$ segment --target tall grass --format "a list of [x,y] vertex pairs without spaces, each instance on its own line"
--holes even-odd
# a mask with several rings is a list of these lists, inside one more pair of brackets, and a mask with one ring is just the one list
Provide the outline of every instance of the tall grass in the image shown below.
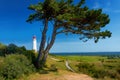
[[[98,80],[98,79],[105,80],[120,80],[120,58],[110,58],[106,56],[54,56],[52,57],[62,60],[66,61],[65,60],[67,59],[69,61],[70,65],[76,72],[81,73],[87,74],[97,79]],[[63,66],[60,65],[64,65],[64,64],[63,62],[59,63],[61,62],[55,62],[60,69],[64,69]]]

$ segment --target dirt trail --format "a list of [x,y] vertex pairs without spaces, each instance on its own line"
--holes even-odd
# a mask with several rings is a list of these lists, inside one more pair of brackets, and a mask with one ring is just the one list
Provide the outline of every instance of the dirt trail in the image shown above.
[[92,80],[94,79],[89,76],[84,74],[80,74],[67,71],[64,71],[60,70],[60,71],[56,73],[55,71],[55,73],[43,74],[36,74],[29,76],[28,80]]
[[83,74],[71,74],[69,75],[64,75],[65,80],[94,80],[92,78],[87,75]]

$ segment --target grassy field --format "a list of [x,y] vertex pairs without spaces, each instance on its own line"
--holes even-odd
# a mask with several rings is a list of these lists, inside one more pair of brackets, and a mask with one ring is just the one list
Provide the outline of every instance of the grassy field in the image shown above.
[[[81,80],[93,80],[91,77],[85,74],[77,73],[77,72],[75,73],[68,70],[65,65],[65,61],[68,60],[70,61],[70,67],[73,61],[73,63],[75,62],[77,63],[78,62],[75,57],[77,57],[78,60],[80,58],[76,56],[73,56],[73,59],[72,56],[63,56],[49,55],[46,63],[46,66],[43,71],[42,69],[40,72],[31,74],[30,76],[25,76],[20,79],[21,80],[70,80],[74,79],[75,80],[79,80],[81,77]],[[74,63],[73,65],[75,65]],[[74,68],[76,68],[75,66]],[[55,70],[56,69],[58,70]]]
[[[47,59],[46,66],[44,69],[45,70],[41,70],[37,72],[33,73],[32,74],[28,76],[29,75],[22,75],[24,76],[19,79],[20,80],[69,80],[69,76],[71,75],[73,79],[76,80],[79,80],[81,74],[87,74],[85,75],[82,75],[83,80],[93,80],[89,77],[90,76],[94,79],[95,80],[120,80],[120,57],[115,57],[99,56],[63,56],[53,55],[49,55]],[[69,63],[69,65],[75,72],[76,73],[71,72],[66,68],[65,63],[66,59]],[[3,60],[3,59],[1,56],[0,60],[0,64]],[[89,75],[89,76],[87,76],[89,78],[87,79],[83,79],[87,77],[86,76],[86,75]],[[78,78],[79,79],[75,79],[73,78],[77,78],[74,76],[77,76]]]
[[[95,78],[95,79],[106,80],[120,80],[120,57],[112,56],[113,57],[109,56],[110,57],[106,56],[62,56],[50,55],[50,57],[48,59],[47,65],[48,63],[49,65],[52,64],[57,65],[55,66],[59,69],[66,70],[68,69],[65,66],[65,62],[63,61],[67,60],[69,61],[69,65],[78,73],[82,73],[87,74]],[[55,57],[54,58],[59,60],[60,61],[51,60],[51,57]]]

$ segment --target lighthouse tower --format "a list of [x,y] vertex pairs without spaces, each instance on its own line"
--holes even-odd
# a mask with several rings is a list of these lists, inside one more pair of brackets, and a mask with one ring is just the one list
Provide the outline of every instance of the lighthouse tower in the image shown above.
[[36,36],[33,36],[33,49],[36,53],[37,51],[37,45]]

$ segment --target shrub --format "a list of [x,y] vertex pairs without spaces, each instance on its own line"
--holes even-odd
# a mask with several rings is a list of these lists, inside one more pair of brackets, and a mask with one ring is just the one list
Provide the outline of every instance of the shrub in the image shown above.
[[0,56],[5,56],[7,46],[0,43]]
[[116,78],[117,72],[112,70],[108,70],[110,71],[107,71],[107,75],[114,79]]
[[116,79],[120,80],[120,74],[118,72],[116,75]]
[[25,47],[24,46],[20,47],[16,46],[18,45],[12,44],[12,43],[7,46],[0,43],[0,56],[5,56],[10,54],[14,54],[18,53],[19,54],[23,53],[27,51]]
[[48,74],[48,71],[43,69],[41,69],[37,71],[41,74]]
[[0,75],[0,80],[5,80],[5,78],[4,77]]
[[119,75],[120,68],[118,67],[117,69],[111,68],[109,68],[105,66],[101,67],[103,66],[99,67],[98,66],[94,64],[94,65],[90,63],[80,63],[77,65],[79,72],[81,72],[87,74],[95,78],[99,78],[107,80],[108,79],[104,79],[107,78],[105,77],[113,79],[120,80],[120,75],[119,77],[120,73]]
[[23,55],[11,54],[13,55],[9,55],[5,57],[4,62],[2,65],[1,67],[0,65],[0,75],[6,79],[11,79],[9,80],[13,79],[18,78],[23,75],[26,75],[33,72],[35,69],[34,67],[28,59]]
[[92,76],[96,78],[105,78],[106,74],[106,71],[103,69],[94,69],[93,71],[93,75]]
[[17,52],[18,47],[14,44],[12,44],[12,43],[8,45],[6,49],[6,54],[13,54]]
[[25,55],[33,64],[35,62],[36,58],[36,54],[31,50],[27,50],[25,51],[24,51],[23,55]]
[[117,71],[120,75],[120,68],[118,68]]
[[84,73],[88,73],[88,71],[91,72],[93,70],[94,66],[93,64],[87,63],[79,63],[79,64],[75,66],[77,66],[79,71]]
[[88,63],[79,63],[77,66],[79,71],[86,74],[93,76],[91,77],[100,78],[104,78],[106,74],[107,73],[103,70],[105,69],[100,68],[96,68],[94,64]]
[[49,69],[50,69],[50,71],[56,72],[57,70],[57,68],[55,64],[52,64]]

